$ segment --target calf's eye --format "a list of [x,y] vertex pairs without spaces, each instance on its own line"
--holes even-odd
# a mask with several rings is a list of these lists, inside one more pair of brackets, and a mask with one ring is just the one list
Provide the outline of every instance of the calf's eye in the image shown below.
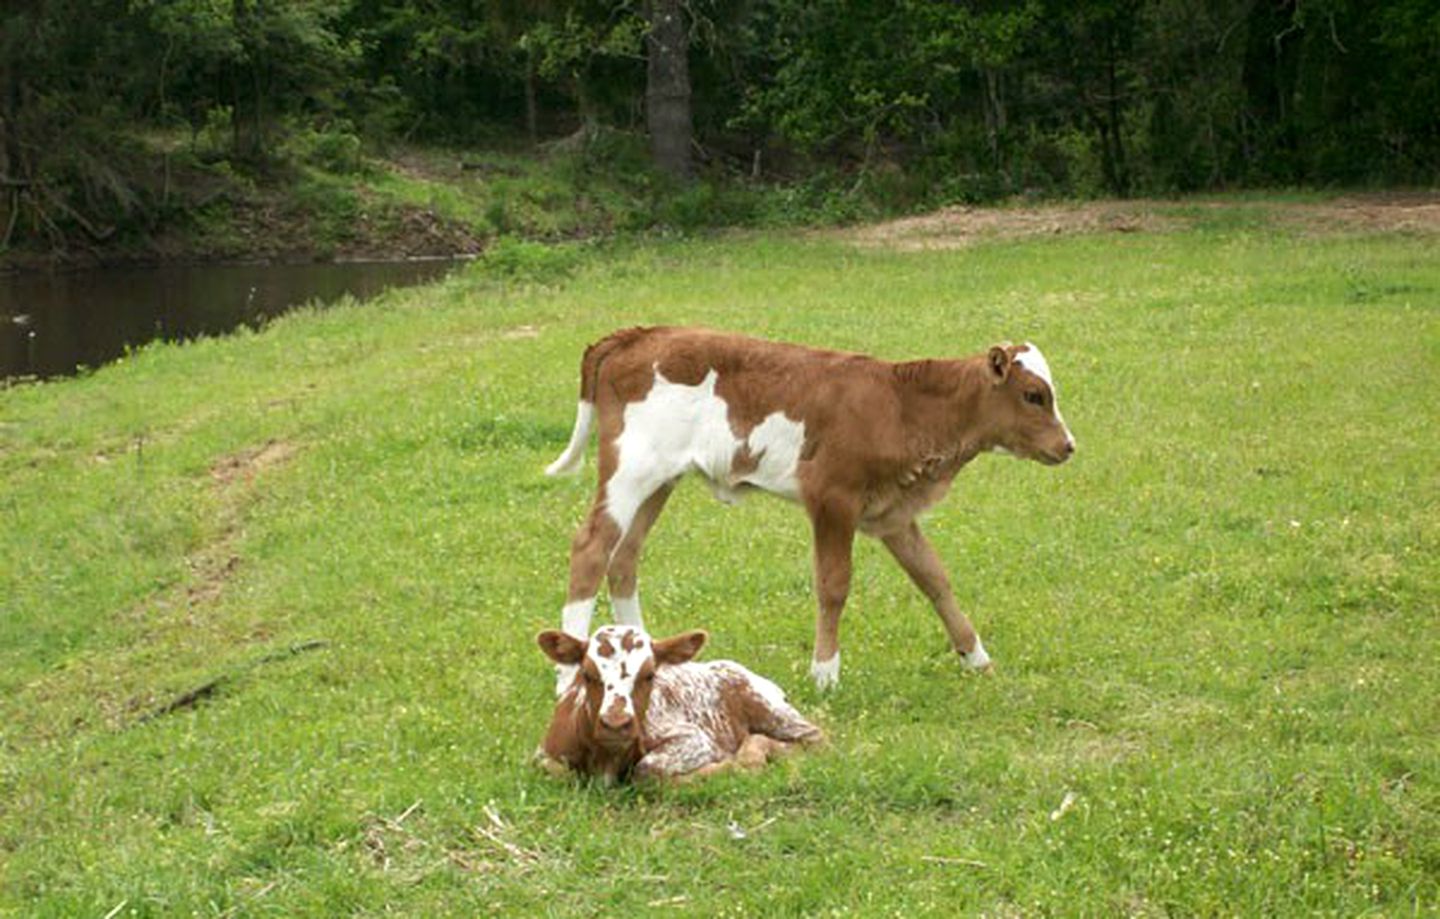
[[1045,401],[1043,393],[1035,391],[1031,391],[1024,394],[1024,399],[1027,403],[1039,406],[1043,406]]

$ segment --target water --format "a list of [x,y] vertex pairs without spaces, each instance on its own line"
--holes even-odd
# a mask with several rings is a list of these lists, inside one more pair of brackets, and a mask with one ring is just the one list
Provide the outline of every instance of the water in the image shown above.
[[332,302],[346,294],[364,299],[389,288],[425,282],[446,274],[459,263],[450,260],[279,265],[177,266],[99,269],[73,272],[0,275],[0,379],[45,378],[74,374],[81,366],[95,368],[124,354],[125,350],[157,339],[176,340],[226,333],[241,325],[259,326],[263,321],[309,301]]

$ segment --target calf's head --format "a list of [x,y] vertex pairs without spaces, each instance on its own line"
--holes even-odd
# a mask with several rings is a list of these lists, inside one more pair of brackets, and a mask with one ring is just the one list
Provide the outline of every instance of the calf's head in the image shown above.
[[708,634],[703,631],[690,631],[666,639],[654,640],[641,629],[633,626],[613,625],[599,628],[587,642],[562,631],[548,630],[539,634],[537,640],[543,652],[556,663],[579,666],[575,681],[562,696],[561,705],[567,701],[583,710],[583,720],[595,745],[614,748],[627,747],[640,739],[658,667],[691,661],[705,643]]
[[989,349],[986,359],[992,394],[987,401],[996,446],[1018,456],[1051,465],[1065,462],[1075,452],[1075,441],[1064,421],[1056,402],[1056,389],[1047,360],[1036,346],[1027,343],[1020,345],[997,345]]

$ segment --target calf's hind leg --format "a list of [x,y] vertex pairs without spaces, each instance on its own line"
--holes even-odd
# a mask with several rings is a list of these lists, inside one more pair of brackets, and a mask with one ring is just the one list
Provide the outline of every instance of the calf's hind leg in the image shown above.
[[608,584],[613,614],[618,623],[644,627],[638,595],[637,565],[644,542],[673,490],[673,483],[665,483],[642,502],[628,531],[614,551],[608,570]]
[[[623,467],[607,477],[602,453],[601,486],[589,515],[572,540],[567,601],[562,612],[562,627],[566,633],[582,640],[588,639],[600,583],[611,569],[612,563],[633,527],[641,524],[633,550],[636,557],[645,534],[662,507],[669,488],[667,480],[628,475]],[[577,670],[576,665],[557,665],[557,697],[568,688]],[[638,622],[638,604],[616,609],[617,617],[633,615]],[[634,560],[628,553],[630,582],[633,586]],[[657,501],[651,501],[661,489],[667,492]],[[629,600],[634,600],[632,587]]]

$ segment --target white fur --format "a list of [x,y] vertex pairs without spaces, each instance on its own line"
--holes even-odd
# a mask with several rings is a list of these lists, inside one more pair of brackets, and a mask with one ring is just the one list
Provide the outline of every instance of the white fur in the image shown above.
[[975,647],[970,654],[962,656],[964,661],[967,666],[973,669],[981,669],[990,665],[992,661],[985,650],[979,637],[977,635]]
[[1074,446],[1074,439],[1069,430],[1058,407],[1058,392],[1048,362],[1039,348],[1032,343],[1026,342],[1027,350],[1018,353],[1015,358],[1016,362],[1046,383],[1051,391],[1051,405],[1054,416],[1066,430],[1067,440]]
[[557,697],[563,696],[573,685],[575,678],[579,671],[579,666],[571,664],[557,664],[555,665],[556,679],[556,687],[555,692]]
[[549,465],[545,470],[546,476],[557,476],[563,474],[572,474],[579,470],[583,462],[584,451],[594,424],[595,409],[593,403],[582,400],[577,403],[576,419],[570,440],[562,455]]
[[840,673],[840,652],[837,650],[834,656],[827,661],[812,661],[810,673],[818,689],[825,690],[838,685]]
[[1026,341],[1025,345],[1028,350],[1022,351],[1016,354],[1015,361],[1027,370],[1035,375],[1051,387],[1052,393],[1055,388],[1049,365],[1040,349],[1032,343]]
[[[786,706],[786,697],[784,691],[775,683],[736,664],[734,666],[742,670],[748,677],[750,685],[767,703],[774,707]],[[723,661],[721,663],[729,664],[733,662]]]
[[611,596],[612,611],[615,619],[618,624],[634,626],[638,628],[643,628],[643,623],[638,594],[628,598]]
[[569,602],[562,608],[562,628],[568,634],[583,641],[589,636],[590,623],[596,606],[596,599],[592,597],[587,599]]
[[[562,609],[562,627],[565,633],[584,641],[589,634],[589,627],[597,601],[593,598],[569,602]],[[561,696],[571,686],[578,671],[578,666],[570,664],[556,664],[556,696]]]
[[[600,713],[609,712],[617,699],[622,702],[625,713],[633,717],[635,713],[633,696],[635,683],[642,665],[652,657],[651,640],[642,630],[628,625],[605,626],[596,631],[589,643],[586,656],[598,669],[604,690]],[[632,648],[627,652],[622,645],[622,640],[627,634],[632,638]],[[611,652],[608,656],[601,654],[602,645],[608,645]]]
[[[804,438],[804,425],[777,411],[766,417],[745,439],[738,438],[729,424],[729,406],[716,394],[717,372],[712,369],[694,386],[670,382],[657,369],[651,390],[643,400],[625,406],[623,430],[617,439],[618,466],[606,487],[606,510],[623,533],[627,532],[641,504],[661,485],[695,470],[711,481],[721,500],[733,500],[739,485],[751,485],[795,500],[799,492],[796,468]],[[758,459],[757,469],[739,476],[732,476],[733,460],[743,448]]]

